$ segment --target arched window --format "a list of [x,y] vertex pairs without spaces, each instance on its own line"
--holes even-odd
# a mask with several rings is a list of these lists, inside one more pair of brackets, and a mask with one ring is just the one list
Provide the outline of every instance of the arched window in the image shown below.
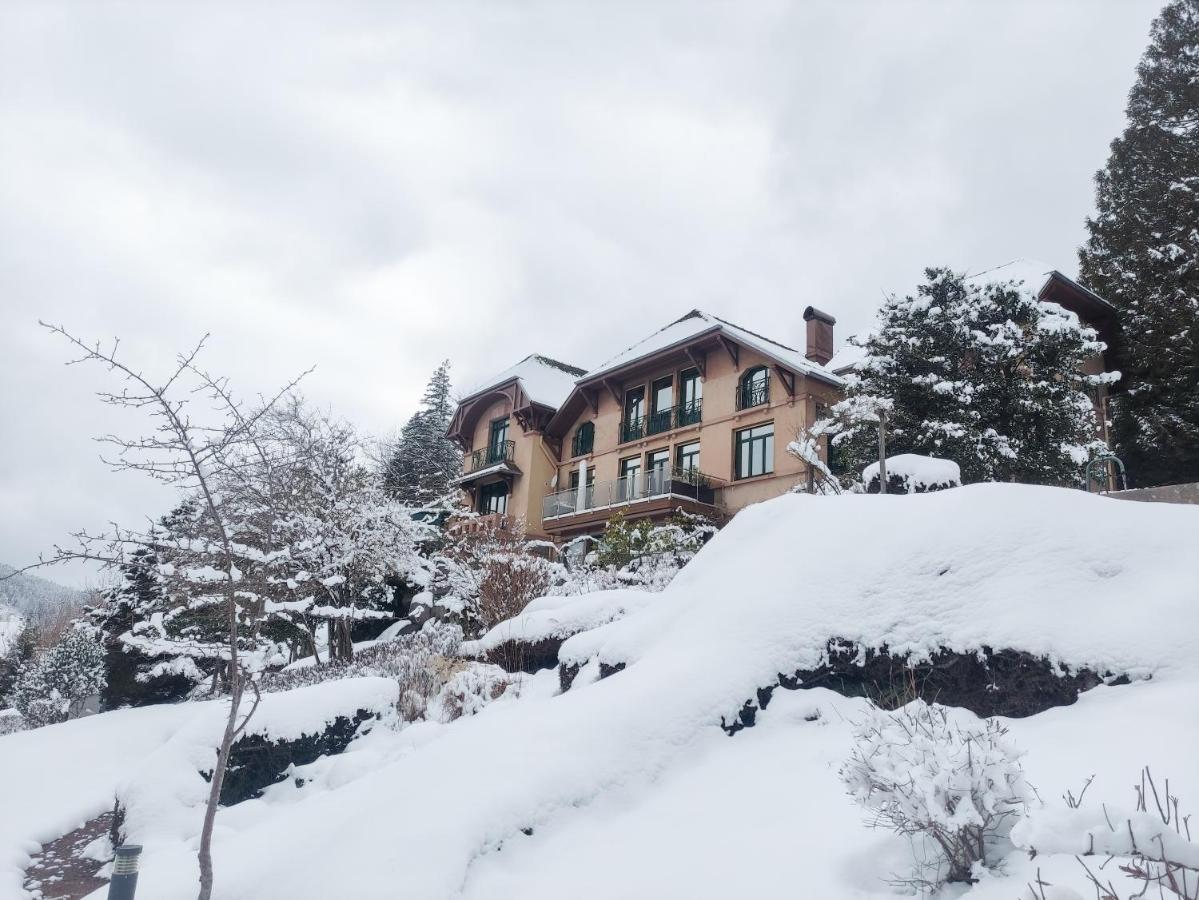
[[594,423],[589,421],[580,424],[576,430],[572,443],[572,456],[579,456],[592,453],[594,445]]
[[769,371],[764,365],[749,369],[744,373],[739,382],[737,401],[737,409],[744,409],[760,405],[767,404],[769,397]]

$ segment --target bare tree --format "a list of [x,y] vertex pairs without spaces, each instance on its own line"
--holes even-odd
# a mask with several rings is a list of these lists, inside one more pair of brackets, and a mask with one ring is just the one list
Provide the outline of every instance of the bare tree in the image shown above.
[[[119,357],[119,339],[106,349],[98,343],[90,344],[58,325],[40,324],[66,340],[80,354],[67,365],[93,363],[105,367],[121,384],[119,392],[99,391],[96,395],[106,404],[151,415],[153,426],[148,435],[131,439],[109,434],[97,439],[115,450],[115,455],[104,460],[118,471],[135,471],[181,489],[196,503],[205,524],[189,548],[195,559],[209,562],[184,575],[196,602],[219,609],[224,623],[224,658],[230,703],[213,770],[198,849],[199,900],[210,900],[213,886],[212,833],[231,746],[256,710],[260,698],[256,684],[248,678],[239,651],[239,630],[243,616],[254,629],[263,607],[255,592],[243,590],[244,562],[264,559],[260,546],[242,544],[243,530],[231,519],[219,488],[245,471],[251,459],[270,467],[256,443],[255,426],[291,392],[305,373],[250,409],[234,398],[226,379],[213,377],[199,367],[197,360],[209,336],[202,338],[191,351],[177,356],[172,371],[160,381],[143,374]],[[73,547],[55,546],[53,553],[29,568],[73,560],[88,560],[109,568],[120,566],[135,548],[160,549],[161,534],[152,526],[143,532],[114,525],[106,533],[75,532]],[[241,716],[241,702],[248,687],[255,695],[250,709]],[[208,402],[205,410],[196,405],[197,399]]]

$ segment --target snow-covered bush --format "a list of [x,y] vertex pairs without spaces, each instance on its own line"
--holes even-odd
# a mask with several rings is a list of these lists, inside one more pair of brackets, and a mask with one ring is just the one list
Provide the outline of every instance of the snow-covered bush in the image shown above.
[[[960,468],[954,461],[916,454],[900,454],[886,459],[888,493],[922,493],[962,486]],[[880,465],[875,461],[862,471],[862,482],[867,493],[880,493]]]
[[266,674],[259,685],[264,692],[276,692],[348,678],[381,677],[392,679],[399,685],[399,711],[406,722],[422,718],[429,703],[456,670],[454,664],[462,638],[462,630],[455,625],[433,621],[427,623],[421,631],[382,642],[357,652],[352,660],[338,660],[330,663],[291,668],[279,673]]
[[12,697],[14,705],[30,726],[36,727],[61,722],[78,715],[85,700],[100,693],[105,683],[103,649],[95,637],[86,629],[76,628],[67,632],[60,642],[37,658],[18,678]]
[[971,882],[1008,843],[1008,836],[1033,793],[1024,776],[1019,753],[1007,738],[1007,729],[994,719],[962,725],[947,708],[917,700],[892,713],[875,708],[855,729],[856,746],[840,774],[854,800],[873,813],[872,825],[889,829],[911,838],[915,868],[901,883],[932,889],[946,882]]
[[[570,595],[624,588],[637,588],[654,592],[663,590],[718,529],[705,517],[679,511],[669,521],[655,524],[647,520],[630,522],[619,512],[611,518],[598,539],[581,538],[582,558],[562,567],[552,589],[555,594]],[[568,545],[565,552],[569,561],[574,548]]]
[[[1199,900],[1199,843],[1192,834],[1189,816],[1182,813],[1179,798],[1171,794],[1168,779],[1160,791],[1149,769],[1141,771],[1140,785],[1135,785],[1136,803],[1133,810],[1106,803],[1084,807],[1085,787],[1078,798],[1067,794],[1065,807],[1042,810],[1022,821],[1012,830],[1012,842],[1033,854],[1071,854],[1078,859],[1092,885],[1103,900],[1122,900],[1115,884],[1101,874],[1113,859],[1119,859],[1116,869],[1143,887],[1130,897],[1144,896],[1150,888],[1157,888],[1152,897]],[[1107,856],[1106,862],[1096,865],[1088,864],[1083,857]]]
[[504,694],[513,683],[513,677],[498,665],[473,662],[467,662],[458,667],[448,678],[438,694],[428,705],[427,716],[433,720],[447,722],[466,716],[474,715],[491,702]]
[[6,710],[0,710],[0,736],[14,733],[25,730],[28,726],[21,714],[15,710],[10,709]]

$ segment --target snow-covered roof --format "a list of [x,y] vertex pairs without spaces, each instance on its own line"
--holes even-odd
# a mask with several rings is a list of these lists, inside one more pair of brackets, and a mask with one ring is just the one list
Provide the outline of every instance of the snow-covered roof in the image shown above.
[[831,372],[838,373],[855,368],[865,360],[867,353],[865,348],[857,345],[847,343],[838,349],[825,367]]
[[516,364],[466,392],[463,399],[469,398],[515,379],[519,380],[525,393],[532,402],[556,409],[563,403],[572,390],[577,379],[585,374],[585,370],[538,354],[531,354]]
[[1021,257],[1000,265],[969,274],[966,280],[979,284],[997,283],[1010,281],[1021,282],[1034,296],[1038,294],[1056,268],[1039,260]]
[[694,310],[662,328],[586,373],[584,379],[590,379],[652,355],[660,351],[683,343],[699,335],[720,330],[737,343],[747,346],[775,359],[797,372],[815,375],[837,383],[841,380],[828,368],[810,360],[800,351],[762,336],[725,320],[700,310]]

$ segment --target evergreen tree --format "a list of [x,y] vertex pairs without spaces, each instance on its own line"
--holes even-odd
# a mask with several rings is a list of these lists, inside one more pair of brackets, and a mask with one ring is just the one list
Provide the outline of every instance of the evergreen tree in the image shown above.
[[1094,291],[1119,306],[1121,334],[1117,360],[1126,390],[1114,401],[1114,440],[1134,482],[1143,486],[1199,480],[1199,167],[1199,0],[1171,0],[1151,27],[1150,45],[1141,60],[1127,106],[1127,128],[1112,143],[1107,166],[1096,175],[1096,216],[1087,220],[1089,238],[1080,252],[1080,278]]
[[450,363],[447,359],[433,373],[423,395],[420,408],[403,427],[399,438],[385,462],[385,486],[398,500],[408,505],[423,507],[433,505],[451,493],[451,481],[461,470],[462,454],[456,445],[445,435],[454,411],[449,374]]
[[7,699],[14,687],[22,671],[31,663],[37,652],[39,635],[36,625],[26,619],[16,637],[5,647],[0,655],[0,709],[8,705]]
[[1104,349],[1092,329],[1082,327],[1072,313],[1038,301],[1028,289],[1015,282],[977,284],[946,268],[928,269],[915,297],[889,297],[879,314],[879,327],[866,343],[867,357],[845,400],[833,408],[844,428],[832,438],[840,456],[858,469],[877,458],[877,409],[886,409],[887,454],[912,453],[950,459],[960,464],[964,482],[1013,481],[1047,484],[1076,484],[1088,455],[1103,447],[1096,440],[1096,418],[1090,391],[1110,376],[1088,376],[1082,371],[1085,360]]
[[83,701],[101,691],[104,685],[104,652],[95,636],[86,628],[71,628],[57,645],[44,653],[22,672],[13,691],[14,705],[28,724],[35,727],[64,721],[80,713]]

